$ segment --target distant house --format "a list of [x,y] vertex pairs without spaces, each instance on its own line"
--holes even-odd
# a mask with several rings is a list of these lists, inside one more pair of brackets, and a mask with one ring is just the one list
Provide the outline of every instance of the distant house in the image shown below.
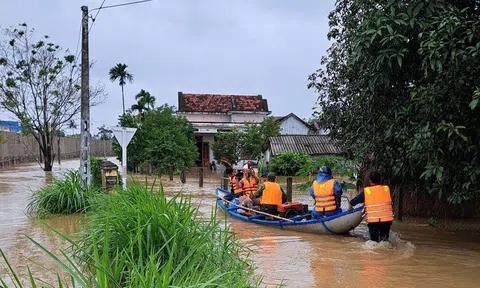
[[210,147],[210,143],[214,142],[214,136],[218,133],[228,131],[234,128],[241,129],[245,129],[245,122],[260,123],[271,113],[268,109],[267,99],[263,99],[261,95],[254,96],[246,95],[195,94],[178,92],[178,109],[177,114],[185,117],[192,125],[195,130],[194,134],[196,139],[199,155],[197,162],[197,166],[208,167],[209,163],[214,160],[213,153]]
[[325,130],[321,129],[317,122],[310,124],[306,122],[299,117],[293,113],[291,113],[285,116],[278,116],[274,117],[280,126],[280,135],[317,135],[315,134],[326,135]]
[[20,122],[16,121],[8,121],[0,120],[0,131],[11,132],[19,133],[23,130],[22,129]]
[[269,162],[274,157],[286,152],[297,152],[295,153],[305,152],[311,156],[332,155],[337,155],[342,154],[342,152],[335,142],[327,135],[282,135],[278,136],[269,137],[263,147],[264,155],[264,161]]

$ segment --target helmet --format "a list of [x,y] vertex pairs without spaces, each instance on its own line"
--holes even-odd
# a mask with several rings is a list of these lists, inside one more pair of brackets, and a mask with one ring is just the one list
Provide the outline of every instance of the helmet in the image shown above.
[[332,173],[331,168],[327,166],[322,166],[319,171],[319,173],[321,173],[331,175]]

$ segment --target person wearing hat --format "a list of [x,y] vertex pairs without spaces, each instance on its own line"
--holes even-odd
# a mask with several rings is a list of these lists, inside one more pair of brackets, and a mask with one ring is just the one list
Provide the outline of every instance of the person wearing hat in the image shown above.
[[331,169],[327,166],[322,166],[319,171],[310,189],[310,194],[312,198],[314,198],[315,203],[315,207],[312,211],[312,218],[318,218],[335,214],[341,212],[341,206],[340,208],[341,198],[343,191],[341,185],[339,182],[333,179]]
[[271,172],[267,174],[267,180],[257,192],[253,195],[254,199],[260,199],[260,207],[262,211],[272,214],[277,214],[277,206],[282,204],[286,202],[287,198],[285,193],[278,183],[275,183],[276,177],[274,173]]
[[264,172],[261,174],[262,181],[264,184],[267,180],[268,172]]

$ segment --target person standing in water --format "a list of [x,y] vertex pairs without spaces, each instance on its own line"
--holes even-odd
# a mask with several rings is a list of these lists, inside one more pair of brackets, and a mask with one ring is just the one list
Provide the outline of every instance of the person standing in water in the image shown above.
[[341,185],[338,181],[334,180],[332,176],[332,172],[330,168],[326,166],[322,166],[318,172],[315,182],[314,180],[312,186],[310,189],[310,195],[315,201],[315,207],[312,211],[312,217],[317,218],[332,215],[341,211],[340,203],[343,192]]
[[360,203],[365,203],[366,215],[370,235],[370,239],[377,242],[388,241],[389,237],[390,228],[394,218],[390,188],[386,185],[381,185],[381,176],[379,172],[375,171],[371,171],[369,174],[370,186],[365,187],[363,191],[350,201],[350,205],[349,210],[352,210],[354,206]]

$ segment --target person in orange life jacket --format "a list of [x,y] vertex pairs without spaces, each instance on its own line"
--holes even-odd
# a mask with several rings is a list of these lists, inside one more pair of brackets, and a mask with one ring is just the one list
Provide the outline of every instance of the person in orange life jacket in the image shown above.
[[245,170],[243,177],[238,183],[238,187],[242,188],[244,199],[249,198],[257,189],[255,188],[256,178],[257,177],[252,176],[252,171],[250,170]]
[[282,204],[286,202],[287,198],[285,193],[279,184],[275,183],[276,177],[275,173],[268,173],[267,180],[257,192],[252,196],[257,199],[261,197],[260,204],[260,209],[265,212],[272,214],[278,214],[277,210],[277,206]]
[[258,177],[257,177],[254,169],[252,168],[250,169],[250,173],[252,188],[253,192],[256,192],[259,188],[259,181]]
[[341,212],[340,202],[343,191],[342,187],[340,183],[333,179],[331,169],[327,166],[322,166],[320,169],[312,186],[310,189],[310,195],[315,201],[315,207],[312,211],[312,218],[318,218],[335,214]]
[[231,186],[230,190],[230,194],[225,195],[224,198],[225,199],[229,201],[230,201],[235,198],[241,197],[243,195],[243,191],[241,187],[239,187],[239,173],[236,173],[234,169],[230,168],[227,168],[226,172],[229,178]]
[[[253,208],[253,206],[259,206],[260,204],[260,198],[255,198],[253,193],[252,195],[251,193],[251,197],[246,199],[243,202],[242,200],[242,205],[249,208]],[[267,182],[268,181],[267,178],[268,174],[267,172],[263,172],[261,176],[262,178],[263,183]],[[262,187],[263,189],[263,186]]]
[[389,237],[390,228],[394,218],[391,195],[389,187],[385,185],[381,185],[381,176],[379,172],[375,171],[371,171],[369,174],[370,186],[365,187],[363,191],[350,201],[350,205],[349,210],[352,210],[354,206],[360,203],[365,203],[366,215],[370,235],[370,239],[377,242],[388,241]]

